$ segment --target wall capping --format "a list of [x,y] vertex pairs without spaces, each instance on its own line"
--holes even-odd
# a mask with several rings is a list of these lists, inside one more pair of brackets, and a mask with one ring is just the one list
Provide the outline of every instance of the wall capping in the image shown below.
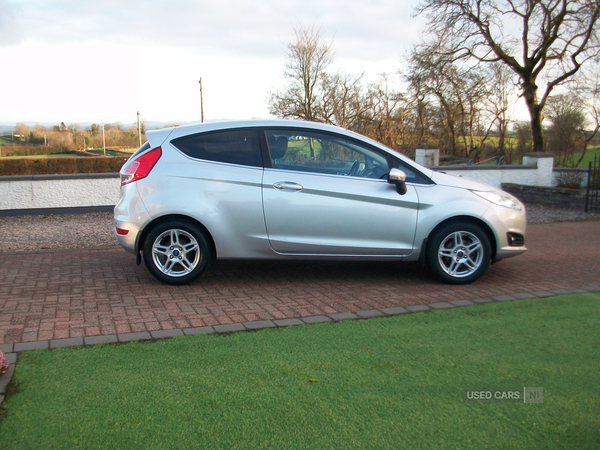
[[33,175],[20,175],[0,176],[0,182],[28,181],[51,180],[59,180],[96,179],[119,178],[119,173],[82,173],[78,174],[55,174]]

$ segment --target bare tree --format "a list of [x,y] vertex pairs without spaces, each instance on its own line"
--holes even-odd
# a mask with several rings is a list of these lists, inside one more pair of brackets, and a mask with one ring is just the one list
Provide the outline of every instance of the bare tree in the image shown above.
[[447,44],[448,35],[444,32],[433,35],[432,41],[413,47],[410,57],[410,69],[407,79],[413,92],[418,92],[436,108],[438,121],[434,127],[439,130],[438,141],[439,147],[448,154],[459,155],[474,159],[478,159],[482,151],[482,146],[490,131],[492,125],[483,126],[484,102],[488,95],[484,76],[478,68],[462,64],[448,56],[451,52]]
[[516,150],[519,157],[524,153],[531,151],[533,146],[532,139],[531,126],[531,122],[527,121],[519,121],[514,124],[514,128],[517,141],[517,146]]
[[442,51],[443,45],[441,35],[437,35],[433,42],[416,46],[412,49],[409,61],[410,69],[407,76],[407,80],[414,91],[418,91],[424,96],[424,100],[431,104],[435,104],[437,123],[429,126],[438,130],[438,141],[442,151],[453,155],[457,154],[457,128],[456,124],[458,115],[457,103],[451,88],[450,80],[456,77],[456,68],[452,61],[445,58]]
[[368,108],[368,104],[363,94],[362,78],[362,74],[356,77],[351,75],[338,72],[332,75],[325,73],[323,74],[320,87],[322,94],[321,103],[319,107],[320,118],[323,122],[328,123],[349,129],[356,129],[361,119]]
[[332,43],[324,43],[323,38],[323,32],[313,27],[305,28],[299,27],[294,29],[295,33],[295,41],[287,44],[288,54],[284,74],[289,83],[284,92],[270,93],[269,104],[270,113],[278,117],[299,119],[311,121],[322,121],[320,109],[320,84],[326,74],[326,69],[333,60],[334,53],[332,49]]
[[498,135],[497,154],[498,158],[506,158],[510,159],[512,151],[507,151],[507,136],[510,123],[509,110],[513,89],[512,79],[514,75],[512,71],[505,65],[499,63],[489,64],[487,72],[489,94],[487,103],[491,121],[495,127]]
[[547,130],[547,147],[550,152],[559,156],[558,164],[562,166],[575,166],[574,155],[577,151],[584,147],[587,142],[585,130],[585,115],[583,111],[581,99],[572,94],[559,94],[549,98],[546,105],[547,117],[550,121],[550,125]]
[[381,74],[379,83],[372,83],[369,87],[367,97],[364,102],[367,114],[363,117],[362,129],[358,131],[394,149],[398,149],[400,144],[403,148],[419,145],[408,138],[413,134],[409,130],[409,120],[411,109],[404,94],[393,88],[387,74]]
[[[600,13],[600,4],[598,0],[424,0],[417,9],[417,14],[426,14],[433,33],[452,33],[450,57],[474,59],[479,62],[501,62],[511,69],[519,77],[522,94],[529,109],[534,151],[544,151],[542,126],[544,106],[552,90],[573,76],[589,58],[597,54],[599,49],[597,26]],[[546,84],[539,96],[538,80],[544,80]]]
[[585,141],[582,147],[582,152],[580,157],[576,163],[575,167],[579,166],[583,160],[588,146],[594,139],[600,130],[600,56],[590,61],[582,71],[577,76],[572,86],[572,90],[580,100],[584,113],[586,113],[588,121],[591,125],[591,129],[585,133]]

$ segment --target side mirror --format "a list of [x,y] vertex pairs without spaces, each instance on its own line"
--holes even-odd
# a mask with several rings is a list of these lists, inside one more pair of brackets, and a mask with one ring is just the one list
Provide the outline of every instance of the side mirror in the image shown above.
[[397,168],[392,168],[388,175],[388,183],[395,185],[397,190],[398,194],[403,195],[407,193],[407,187],[405,182],[406,180],[406,174],[401,170]]

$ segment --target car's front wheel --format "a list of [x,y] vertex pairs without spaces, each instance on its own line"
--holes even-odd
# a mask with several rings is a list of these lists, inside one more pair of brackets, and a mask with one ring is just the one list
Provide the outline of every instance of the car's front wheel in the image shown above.
[[199,277],[205,269],[211,257],[211,247],[204,233],[195,225],[182,221],[170,221],[158,225],[151,230],[146,237],[143,247],[143,256],[145,264],[151,274],[161,281],[174,285],[187,284]]
[[491,244],[486,234],[479,226],[469,223],[450,223],[436,231],[430,238],[426,256],[429,268],[439,279],[451,284],[466,284],[474,281],[481,277],[488,267],[491,259]]

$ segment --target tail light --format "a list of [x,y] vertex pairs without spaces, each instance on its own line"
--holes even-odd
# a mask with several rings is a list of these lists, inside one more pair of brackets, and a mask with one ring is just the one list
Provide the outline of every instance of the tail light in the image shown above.
[[142,155],[134,161],[124,170],[120,174],[121,182],[121,186],[134,182],[147,177],[163,153],[160,146]]

